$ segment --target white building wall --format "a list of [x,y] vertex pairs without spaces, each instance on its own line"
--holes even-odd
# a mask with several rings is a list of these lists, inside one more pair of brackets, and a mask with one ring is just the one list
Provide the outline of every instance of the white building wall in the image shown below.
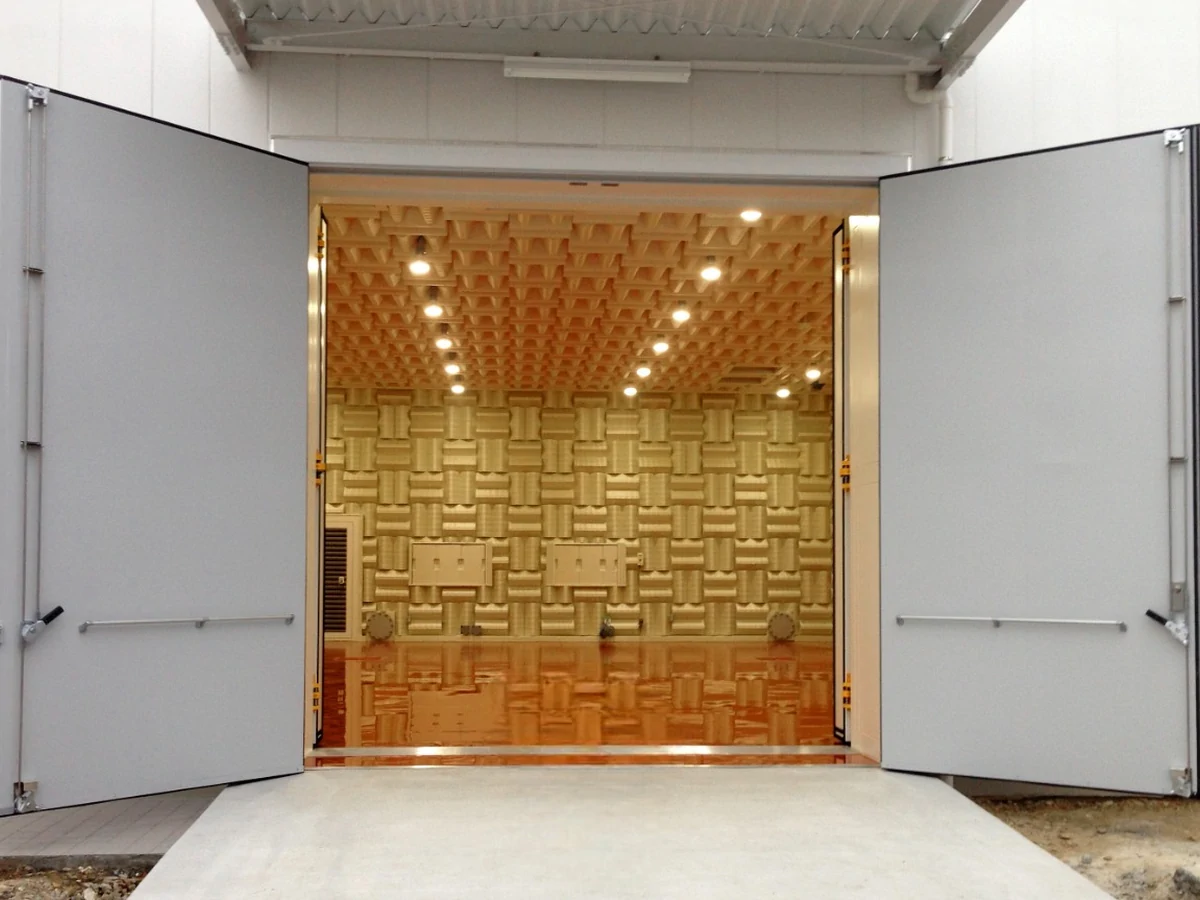
[[[935,110],[908,103],[899,78],[696,72],[689,85],[636,85],[504,80],[498,63],[260,55],[255,72],[238,74],[225,58],[194,0],[128,0],[100,5],[91,0],[59,0],[45,3],[6,3],[0,13],[0,72],[259,146],[268,146],[272,136],[689,149],[877,152],[912,154],[917,165],[932,164],[936,137]],[[955,158],[971,159],[1200,120],[1200,2],[1180,0],[1028,0],[955,88]]]
[[901,78],[696,72],[687,86],[518,81],[504,78],[498,62],[259,54],[254,73],[237,73],[220,50],[194,0],[130,0],[97,8],[91,0],[62,0],[42,7],[13,3],[0,22],[0,72],[265,148],[276,137],[377,139],[382,140],[755,151],[833,151],[912,155],[928,163],[935,147],[936,114],[906,101]]
[[988,157],[1200,122],[1200,2],[1187,0],[1027,0],[953,89],[955,105],[955,157],[960,160]]

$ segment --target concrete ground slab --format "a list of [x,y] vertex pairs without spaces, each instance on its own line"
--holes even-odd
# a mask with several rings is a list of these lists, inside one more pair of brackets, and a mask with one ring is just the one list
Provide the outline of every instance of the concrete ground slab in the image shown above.
[[609,766],[326,770],[226,789],[134,892],[136,900],[278,897],[291,900],[390,897],[578,900],[768,898],[1039,900],[1101,900],[1106,894],[937,779],[909,776],[864,768],[675,768]]
[[162,855],[191,826],[223,788],[217,786],[9,816],[0,819],[0,857],[14,859],[62,857],[79,858],[108,856],[147,857]]

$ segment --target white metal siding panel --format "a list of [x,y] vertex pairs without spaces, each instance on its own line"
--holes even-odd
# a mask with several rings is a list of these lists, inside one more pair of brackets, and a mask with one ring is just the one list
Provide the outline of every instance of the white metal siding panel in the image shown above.
[[689,85],[661,85],[629,84],[605,86],[605,144],[631,146],[689,146],[691,138],[691,101]]
[[[210,34],[208,90],[209,94],[209,127],[212,134],[253,146],[266,148],[268,142],[268,72],[265,62],[259,72],[239,73],[229,62],[214,36]],[[85,96],[105,100],[103,96],[88,91]]]
[[698,147],[721,147],[736,146],[751,149],[772,149],[777,146],[777,104],[778,76],[770,73],[737,73],[695,72],[692,76],[691,92],[692,144]]
[[[205,132],[209,130],[210,103],[208,78],[210,35],[206,30],[204,17],[197,4],[163,2],[159,1],[155,6],[153,22],[152,67],[152,114],[161,119]],[[222,63],[228,64],[221,50]]]
[[603,143],[605,126],[605,98],[607,85],[590,82],[520,80],[517,86],[517,140],[523,143],[569,144],[598,145]]
[[153,57],[153,0],[139,0],[105,5],[99,15],[94,0],[63,0],[60,4],[60,69],[56,87],[67,92],[101,97],[124,108],[144,114],[152,113]]
[[336,58],[327,56],[290,56],[276,55],[269,60],[271,85],[269,96],[270,130],[272,134],[304,134],[316,136],[334,135],[337,130],[337,79]]
[[427,102],[428,62],[424,60],[346,57],[338,59],[337,84],[337,131],[340,136],[384,139],[427,138]]
[[430,137],[434,139],[465,141],[512,141],[516,139],[517,93],[515,80],[503,78],[499,63],[434,60],[429,63],[429,97]]

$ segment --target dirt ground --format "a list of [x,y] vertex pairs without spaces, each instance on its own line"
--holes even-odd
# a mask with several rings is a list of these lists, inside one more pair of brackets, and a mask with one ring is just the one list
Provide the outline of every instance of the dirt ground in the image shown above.
[[25,867],[0,866],[0,900],[125,900],[147,874],[147,868],[119,868],[113,869],[88,866],[51,871],[38,871]]
[[1200,897],[1200,801],[1161,799],[1045,799],[1037,800],[978,800],[981,805],[1019,832],[1072,867],[1119,900],[1187,900]]

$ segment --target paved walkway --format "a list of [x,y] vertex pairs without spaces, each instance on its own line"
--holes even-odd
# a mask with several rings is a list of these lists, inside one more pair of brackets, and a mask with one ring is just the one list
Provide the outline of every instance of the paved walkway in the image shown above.
[[166,852],[197,819],[221,791],[220,786],[115,801],[0,818],[0,857],[128,855],[133,856],[160,855]]
[[134,895],[135,900],[197,900],[218,897],[284,897],[294,900],[391,897],[508,900],[718,900],[815,897],[833,900],[951,900],[1104,900],[1106,894],[938,780],[868,769],[834,767],[688,768],[606,766],[561,768],[327,769],[226,789],[162,860]]

